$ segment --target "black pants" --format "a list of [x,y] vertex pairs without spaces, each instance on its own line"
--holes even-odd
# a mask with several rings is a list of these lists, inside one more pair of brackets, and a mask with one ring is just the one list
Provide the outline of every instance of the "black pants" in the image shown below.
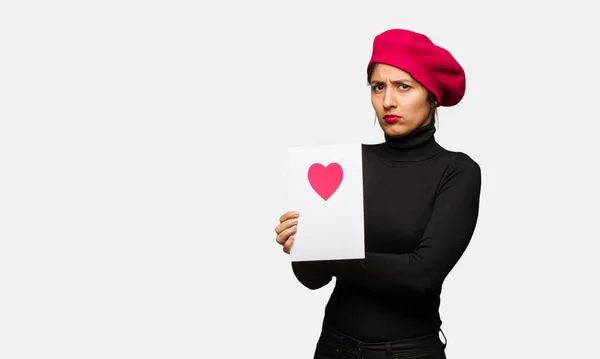
[[420,337],[380,343],[365,343],[342,333],[325,323],[323,323],[322,331],[316,347],[314,359],[324,359],[328,358],[345,359],[446,359],[445,352],[446,343],[441,341],[438,333]]

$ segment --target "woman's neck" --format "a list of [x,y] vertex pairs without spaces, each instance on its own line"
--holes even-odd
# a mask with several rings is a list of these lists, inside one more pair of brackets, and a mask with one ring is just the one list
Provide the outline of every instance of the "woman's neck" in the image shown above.
[[421,161],[430,158],[434,156],[443,150],[436,141],[434,136],[436,129],[433,121],[428,124],[418,128],[412,132],[398,137],[394,137],[384,134],[385,142],[381,145],[382,151],[381,153],[385,159],[394,161],[405,162]]

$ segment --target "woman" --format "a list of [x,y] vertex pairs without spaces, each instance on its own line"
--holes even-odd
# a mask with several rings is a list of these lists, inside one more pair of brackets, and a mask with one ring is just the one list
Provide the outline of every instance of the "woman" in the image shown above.
[[[325,311],[321,335],[318,341],[314,358],[445,358],[445,340],[440,339],[441,325],[439,310],[442,283],[469,245],[478,218],[481,180],[480,166],[466,154],[443,149],[435,140],[435,114],[438,106],[454,106],[460,102],[465,92],[465,75],[461,66],[448,51],[432,43],[425,35],[406,30],[392,29],[382,33],[374,38],[372,56],[367,68],[367,76],[371,89],[371,101],[384,135],[384,143],[363,145],[363,168],[365,243],[365,259],[303,262],[292,262],[293,273],[303,285],[314,290],[322,287],[336,277],[336,284]],[[297,226],[301,224],[301,214],[289,212],[282,215],[276,229],[276,240],[289,255]]]

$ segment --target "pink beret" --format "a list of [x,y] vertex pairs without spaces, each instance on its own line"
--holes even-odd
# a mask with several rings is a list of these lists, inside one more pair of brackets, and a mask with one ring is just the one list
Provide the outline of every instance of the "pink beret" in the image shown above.
[[373,50],[369,65],[375,62],[394,66],[409,73],[416,80],[436,96],[437,101],[440,106],[453,106],[459,103],[464,96],[466,85],[465,74],[463,68],[447,50],[434,44],[427,36],[412,31],[400,29],[390,29],[376,36],[373,43]]

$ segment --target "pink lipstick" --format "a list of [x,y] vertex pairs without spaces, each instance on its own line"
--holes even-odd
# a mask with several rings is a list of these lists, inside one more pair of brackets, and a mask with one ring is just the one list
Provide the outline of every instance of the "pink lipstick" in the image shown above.
[[388,123],[393,123],[397,122],[400,118],[400,117],[395,115],[389,114],[384,116],[384,120]]

